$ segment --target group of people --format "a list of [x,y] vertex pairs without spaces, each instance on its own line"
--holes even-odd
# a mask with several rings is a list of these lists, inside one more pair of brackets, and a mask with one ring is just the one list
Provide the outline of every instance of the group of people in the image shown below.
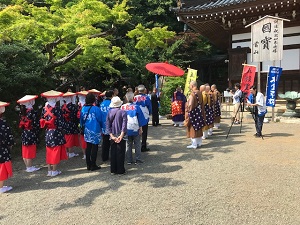
[[[152,113],[152,126],[159,126],[158,103],[157,89],[153,89],[153,93],[149,96],[144,85],[139,85],[134,92],[131,88],[128,89],[123,102],[118,96],[118,90],[109,90],[102,93],[95,89],[73,93],[69,91],[65,93],[51,90],[40,95],[48,100],[42,110],[41,117],[33,108],[37,95],[27,95],[17,101],[20,105],[20,118],[19,127],[22,131],[22,155],[27,173],[35,172],[41,168],[33,166],[33,160],[36,156],[36,150],[40,128],[45,128],[46,160],[48,167],[47,176],[54,177],[62,173],[58,168],[59,162],[79,155],[74,152],[74,147],[82,147],[83,157],[86,161],[87,170],[94,171],[102,168],[96,164],[98,151],[98,146],[102,141],[102,162],[108,161],[110,155],[110,164],[111,174],[125,175],[124,163],[127,158],[127,165],[143,163],[141,152],[149,151],[147,140],[149,118]],[[186,147],[196,149],[202,145],[202,140],[213,134],[213,128],[219,128],[221,112],[221,95],[216,86],[207,84],[201,85],[198,90],[197,81],[192,81],[189,87],[191,92],[187,100],[179,86],[172,95],[172,117],[174,126],[187,126],[187,137],[191,139],[191,144]],[[11,130],[2,116],[8,103],[0,101],[0,193],[7,192],[13,188],[9,186],[4,186],[4,181],[12,176],[12,168],[10,152],[14,142]],[[266,113],[266,106],[263,94],[257,91],[256,86],[250,88],[251,94],[248,98],[247,105],[253,107],[256,127],[256,137],[261,137],[264,117]],[[234,109],[234,122],[239,124],[239,110],[241,101],[239,84],[235,84],[236,91],[233,95],[234,103],[238,105]],[[135,155],[133,158],[133,145],[135,149]]]
[[182,90],[179,86],[174,93],[172,100],[172,117],[174,126],[183,126],[183,125],[187,127],[187,137],[191,139],[191,144],[187,146],[187,148],[196,149],[202,145],[202,140],[213,134],[213,127],[217,128],[220,126],[221,106],[221,96],[215,85],[210,86],[209,84],[201,85],[198,90],[197,81],[192,81],[189,87],[191,92],[187,100],[182,92]]
[[[98,145],[102,142],[102,162],[108,161],[110,156],[110,165],[111,173],[120,175],[125,174],[124,162],[127,152],[127,165],[144,163],[141,157],[141,152],[148,151],[147,144],[147,138],[149,117],[152,113],[152,105],[151,100],[145,92],[145,85],[139,85],[135,94],[132,90],[128,89],[123,102],[118,96],[117,90],[109,90],[102,93],[96,89],[92,89],[88,91],[83,90],[76,93],[69,91],[65,93],[51,90],[40,95],[48,100],[42,110],[41,117],[33,108],[37,95],[27,95],[17,101],[20,105],[20,117],[19,128],[22,129],[22,155],[26,168],[26,172],[35,172],[41,168],[33,166],[33,161],[36,157],[36,150],[40,128],[45,128],[46,158],[46,162],[48,166],[47,176],[54,177],[62,173],[58,168],[59,162],[79,155],[74,152],[74,147],[81,147],[83,153],[83,157],[86,161],[87,170],[94,171],[102,168],[96,164],[98,150]],[[10,128],[2,116],[8,103],[0,101],[0,193],[7,192],[13,188],[9,186],[4,186],[4,181],[12,176],[12,168],[10,151],[15,142]],[[133,144],[135,149],[135,155],[133,158]],[[99,100],[101,96],[102,101]]]

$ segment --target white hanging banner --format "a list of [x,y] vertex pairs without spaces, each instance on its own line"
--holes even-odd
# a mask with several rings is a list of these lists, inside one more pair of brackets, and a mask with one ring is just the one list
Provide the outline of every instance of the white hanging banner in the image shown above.
[[282,60],[283,50],[283,19],[269,16],[266,16],[262,18],[251,24],[251,56],[252,62],[260,62],[267,61]]

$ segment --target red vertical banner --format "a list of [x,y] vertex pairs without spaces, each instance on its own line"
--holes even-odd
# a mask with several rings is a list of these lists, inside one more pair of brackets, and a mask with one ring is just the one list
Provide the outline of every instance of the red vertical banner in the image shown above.
[[255,76],[256,72],[256,66],[250,65],[244,65],[243,72],[242,71],[241,87],[241,91],[245,93],[246,96],[248,96],[250,92],[250,88],[254,83]]

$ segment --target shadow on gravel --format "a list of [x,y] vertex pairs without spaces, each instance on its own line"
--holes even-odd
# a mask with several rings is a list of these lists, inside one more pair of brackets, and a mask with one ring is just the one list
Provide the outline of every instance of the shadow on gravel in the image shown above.
[[72,203],[64,203],[54,209],[58,211],[59,211],[64,209],[76,207],[88,207],[92,205],[93,205],[93,201],[98,197],[106,193],[106,192],[119,191],[117,190],[125,184],[123,183],[117,179],[100,179],[107,183],[107,185],[106,187],[102,187],[98,189],[94,189],[87,192],[84,196],[80,197],[77,199]]
[[155,188],[161,188],[169,186],[177,186],[185,184],[185,182],[179,180],[175,180],[171,178],[156,178],[149,175],[143,175],[138,177],[133,181],[140,183],[149,182],[152,187]]
[[271,133],[269,134],[263,134],[264,137],[287,137],[294,136],[294,134],[284,133]]

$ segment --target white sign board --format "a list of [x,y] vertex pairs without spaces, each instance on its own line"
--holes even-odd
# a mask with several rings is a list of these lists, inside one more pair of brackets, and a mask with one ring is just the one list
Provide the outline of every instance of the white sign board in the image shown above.
[[228,91],[224,91],[223,94],[223,96],[227,98],[230,98],[234,95],[232,93]]
[[282,60],[283,50],[283,20],[280,18],[266,16],[266,17],[259,20],[251,25],[251,56],[252,62],[260,62],[267,61]]

